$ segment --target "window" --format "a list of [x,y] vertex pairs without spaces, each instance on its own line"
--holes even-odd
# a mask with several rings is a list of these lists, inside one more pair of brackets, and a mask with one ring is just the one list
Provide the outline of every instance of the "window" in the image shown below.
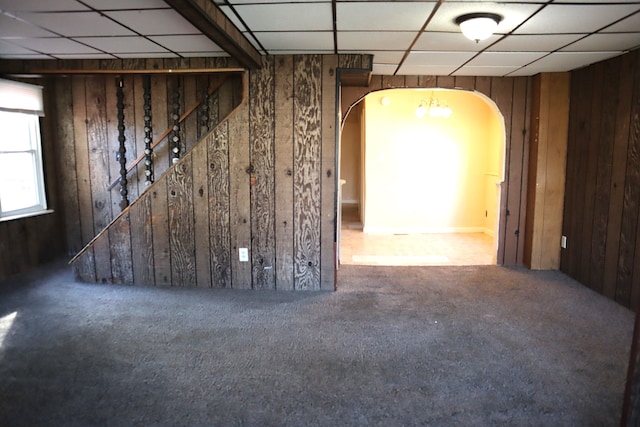
[[7,80],[0,80],[0,220],[10,218],[44,212],[47,208],[45,193],[40,136],[39,118],[42,114],[42,98],[41,87]]

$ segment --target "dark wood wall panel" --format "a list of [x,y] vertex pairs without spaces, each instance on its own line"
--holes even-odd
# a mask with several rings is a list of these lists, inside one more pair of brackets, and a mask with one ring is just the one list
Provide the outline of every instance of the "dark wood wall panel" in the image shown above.
[[393,88],[440,88],[453,89],[459,86],[465,89],[478,91],[493,100],[505,119],[506,152],[505,165],[505,179],[501,189],[501,221],[498,242],[498,263],[506,265],[523,265],[524,253],[526,206],[527,171],[529,148],[529,121],[531,97],[531,79],[526,77],[506,78],[481,76],[477,77],[411,76],[383,76],[373,75],[369,87],[342,87],[341,110],[344,116],[351,106],[363,98],[366,94],[379,90]]
[[572,72],[572,87],[567,168],[567,197],[564,209],[563,233],[568,239],[568,247],[562,251],[561,269],[578,281],[636,311],[640,308],[640,279],[637,248],[640,241],[638,227],[640,216],[640,122],[637,118],[640,114],[640,55],[637,51]]

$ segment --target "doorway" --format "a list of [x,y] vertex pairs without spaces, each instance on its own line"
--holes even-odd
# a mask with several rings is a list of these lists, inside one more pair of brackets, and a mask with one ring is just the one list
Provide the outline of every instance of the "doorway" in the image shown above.
[[380,265],[483,265],[496,263],[498,230],[500,219],[500,186],[504,178],[505,136],[504,119],[493,101],[475,91],[439,89],[389,89],[370,93],[350,109],[343,123],[340,148],[340,205],[342,216],[340,237],[339,260],[341,264]]

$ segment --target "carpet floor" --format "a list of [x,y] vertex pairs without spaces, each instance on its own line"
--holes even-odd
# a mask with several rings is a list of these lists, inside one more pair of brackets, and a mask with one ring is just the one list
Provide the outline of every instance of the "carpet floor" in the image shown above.
[[67,265],[55,263],[0,283],[0,426],[493,426],[614,426],[619,424],[633,324],[633,313],[557,272],[539,272],[494,266],[456,267],[383,267],[343,266],[338,273],[338,292],[284,292],[138,287],[77,283]]

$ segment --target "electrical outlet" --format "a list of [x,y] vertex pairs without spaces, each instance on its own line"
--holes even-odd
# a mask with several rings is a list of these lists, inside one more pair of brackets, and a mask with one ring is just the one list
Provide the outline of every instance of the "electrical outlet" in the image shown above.
[[563,235],[561,238],[561,248],[567,249],[567,237]]
[[249,261],[249,257],[248,248],[239,248],[239,261],[242,262],[247,262]]

